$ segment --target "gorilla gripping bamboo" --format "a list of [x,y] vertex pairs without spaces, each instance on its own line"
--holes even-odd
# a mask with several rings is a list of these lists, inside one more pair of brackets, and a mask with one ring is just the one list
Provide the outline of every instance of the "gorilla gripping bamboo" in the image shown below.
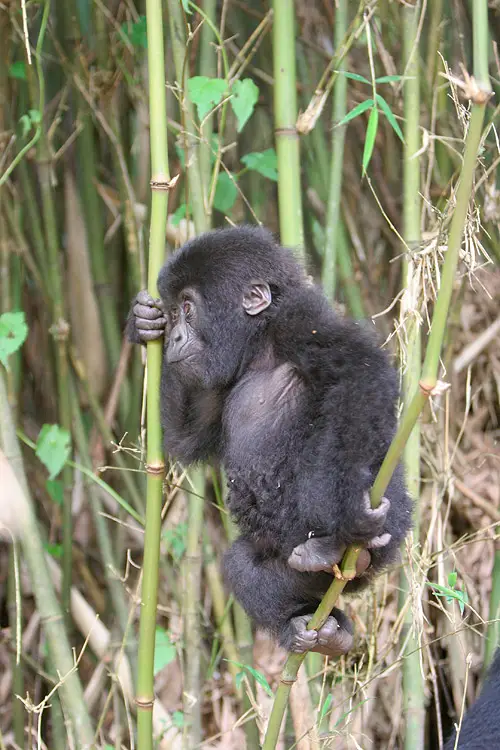
[[[459,257],[459,253],[468,205],[471,195],[476,162],[480,145],[486,105],[491,93],[488,71],[487,16],[487,0],[478,0],[474,5],[474,67],[475,77],[467,80],[466,91],[473,104],[465,145],[462,169],[456,195],[456,204],[451,223],[447,250],[442,271],[441,284],[434,310],[424,364],[418,390],[409,404],[403,419],[376,478],[371,494],[372,507],[378,507],[414,426],[428,399],[437,386],[440,356]],[[274,750],[278,737],[289,694],[306,654],[291,654],[287,659],[276,694],[262,750]],[[342,579],[335,578],[308,625],[308,629],[318,629],[325,622],[346,584],[354,575],[359,548],[352,546],[347,549],[341,565]]]

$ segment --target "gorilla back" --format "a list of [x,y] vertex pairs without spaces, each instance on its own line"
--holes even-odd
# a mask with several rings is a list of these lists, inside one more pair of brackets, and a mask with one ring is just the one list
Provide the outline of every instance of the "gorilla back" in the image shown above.
[[226,556],[225,575],[242,605],[259,624],[275,632],[284,646],[301,651],[310,648],[326,653],[341,653],[350,646],[350,625],[337,610],[321,631],[306,631],[305,624],[331,581],[332,569],[350,542],[362,545],[370,551],[361,556],[359,578],[347,585],[352,591],[393,560],[411,523],[411,506],[399,468],[394,475],[380,508],[371,510],[368,493],[394,433],[396,424],[397,377],[386,356],[362,327],[335,314],[320,289],[312,284],[291,252],[277,245],[266,231],[248,226],[209,232],[187,243],[167,261],[158,278],[159,301],[141,291],[129,316],[128,329],[132,341],[149,341],[166,333],[162,382],[162,419],[167,453],[184,463],[210,459],[221,460],[229,480],[228,506],[243,534]]

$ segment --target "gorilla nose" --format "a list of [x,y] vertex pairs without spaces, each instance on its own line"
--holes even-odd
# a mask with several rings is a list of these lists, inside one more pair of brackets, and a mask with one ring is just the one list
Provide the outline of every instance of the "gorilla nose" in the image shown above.
[[187,332],[181,328],[178,328],[172,332],[168,343],[166,355],[167,362],[172,363],[182,360],[186,356],[185,345],[187,344],[188,340]]

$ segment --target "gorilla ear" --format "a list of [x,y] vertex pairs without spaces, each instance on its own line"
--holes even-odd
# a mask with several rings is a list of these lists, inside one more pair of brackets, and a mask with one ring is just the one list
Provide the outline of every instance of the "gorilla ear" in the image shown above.
[[248,315],[255,316],[257,315],[269,307],[272,301],[271,291],[269,286],[266,282],[258,281],[256,282],[252,282],[244,292],[242,306],[245,311]]

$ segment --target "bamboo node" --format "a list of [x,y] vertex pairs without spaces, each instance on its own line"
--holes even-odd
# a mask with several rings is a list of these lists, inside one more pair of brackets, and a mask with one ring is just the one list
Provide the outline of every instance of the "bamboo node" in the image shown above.
[[152,190],[164,191],[168,191],[174,188],[179,180],[180,174],[176,174],[173,178],[169,179],[168,176],[159,176],[150,180],[150,186]]
[[298,138],[298,134],[296,128],[294,127],[288,128],[284,127],[286,128],[276,128],[275,131],[275,135],[278,136],[290,136],[294,138]]
[[70,330],[70,326],[68,322],[63,318],[59,318],[49,329],[49,333],[53,336],[56,341],[64,341],[68,339],[69,334]]
[[135,703],[139,709],[152,709],[154,705],[155,700],[154,699],[144,698],[137,696],[135,699]]
[[146,464],[146,470],[147,474],[158,476],[159,475],[163,475],[163,474],[165,470],[165,465],[162,461],[162,463],[156,464]]

